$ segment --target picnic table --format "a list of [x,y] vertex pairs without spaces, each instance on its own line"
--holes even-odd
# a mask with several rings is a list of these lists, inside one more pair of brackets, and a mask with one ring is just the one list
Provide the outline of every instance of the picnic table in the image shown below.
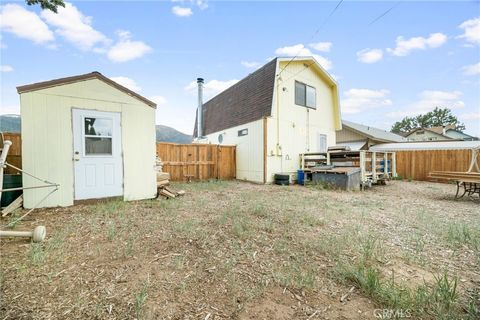
[[[455,199],[459,199],[466,195],[471,196],[478,194],[480,198],[480,173],[476,172],[462,172],[440,171],[434,171],[429,174],[430,178],[452,181],[456,183],[457,188],[455,196]],[[459,196],[461,188],[463,188],[463,193]]]
[[[478,164],[478,160],[480,151],[479,147],[471,149],[472,153],[471,162],[469,168],[467,172],[441,171],[436,171],[430,172],[429,177],[431,178],[452,181],[456,183],[457,187],[455,199],[461,198],[467,194],[469,196],[473,196],[474,194],[478,194],[480,198],[480,169]],[[463,193],[459,196],[460,191],[463,186]]]

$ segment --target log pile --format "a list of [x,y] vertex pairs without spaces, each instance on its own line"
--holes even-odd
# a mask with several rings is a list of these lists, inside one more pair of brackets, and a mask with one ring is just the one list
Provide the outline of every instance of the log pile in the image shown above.
[[[182,196],[186,193],[183,190],[177,191],[170,187],[170,174],[165,172],[157,171],[157,194],[160,199],[160,195],[161,196],[167,199],[174,198],[178,196]],[[158,167],[157,165],[157,169],[158,171]]]

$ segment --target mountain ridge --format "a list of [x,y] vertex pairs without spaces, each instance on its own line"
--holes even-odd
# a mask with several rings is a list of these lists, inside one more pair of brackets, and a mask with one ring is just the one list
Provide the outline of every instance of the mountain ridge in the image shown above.
[[[166,142],[187,144],[192,142],[192,136],[181,132],[171,127],[163,125],[156,125],[156,142]],[[21,132],[21,119],[19,115],[0,115],[0,131],[5,132]]]

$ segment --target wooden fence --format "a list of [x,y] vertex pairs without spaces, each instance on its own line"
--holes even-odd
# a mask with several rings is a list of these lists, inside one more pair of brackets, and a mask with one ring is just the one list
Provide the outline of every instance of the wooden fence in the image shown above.
[[[7,158],[7,162],[19,168],[22,168],[21,149],[22,148],[21,143],[21,134],[19,133],[3,132],[3,136],[4,140],[8,140],[13,141],[9,151]],[[4,170],[6,174],[15,174],[20,172],[12,168],[8,167]]]
[[428,178],[429,173],[433,171],[457,171],[464,172],[468,170],[471,160],[472,152],[468,149],[463,150],[440,150],[396,151],[396,170],[398,175],[405,179],[408,179],[424,181],[432,181],[432,179]]
[[161,159],[163,163],[163,171],[170,173],[171,181],[184,181],[189,177],[195,180],[224,179],[236,179],[236,146],[223,146],[207,144],[185,144],[163,143],[157,143],[157,154]]

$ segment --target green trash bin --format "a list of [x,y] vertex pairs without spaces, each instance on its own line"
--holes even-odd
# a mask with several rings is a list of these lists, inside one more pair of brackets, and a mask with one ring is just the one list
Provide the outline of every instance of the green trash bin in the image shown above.
[[[22,187],[22,175],[20,174],[4,174],[3,179],[3,188],[1,189],[6,189]],[[22,190],[19,190],[15,191],[3,191],[1,197],[1,207],[6,207],[18,197],[22,194]]]

